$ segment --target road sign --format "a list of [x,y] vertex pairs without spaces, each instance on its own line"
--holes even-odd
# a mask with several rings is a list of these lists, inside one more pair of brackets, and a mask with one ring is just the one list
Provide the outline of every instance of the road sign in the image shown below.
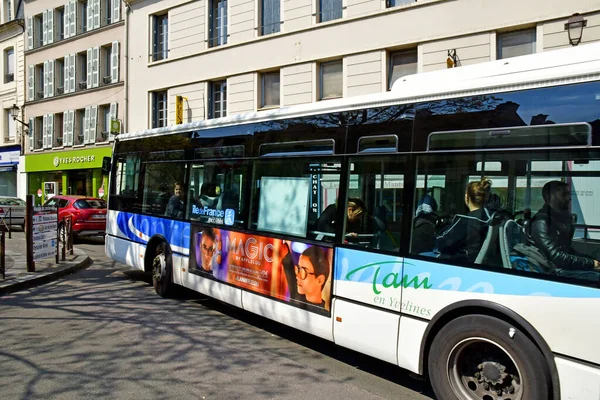
[[121,132],[121,121],[117,119],[111,119],[110,126],[110,133],[113,134],[120,134]]
[[49,241],[37,242],[33,244],[33,257],[34,261],[40,260],[46,258],[53,256],[56,256],[57,251],[56,246],[56,240],[47,240]]
[[54,214],[48,214],[34,215],[32,216],[33,224],[35,225],[45,223],[49,223],[54,222],[55,228],[56,230],[57,214],[53,213]]
[[42,197],[42,189],[38,189],[37,194],[38,197]]

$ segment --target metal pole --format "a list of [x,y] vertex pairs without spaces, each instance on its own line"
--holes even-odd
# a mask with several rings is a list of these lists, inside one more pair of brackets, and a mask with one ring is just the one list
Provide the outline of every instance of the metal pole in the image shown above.
[[35,263],[33,257],[33,243],[32,239],[33,233],[33,223],[32,225],[33,217],[33,202],[34,200],[33,195],[27,195],[26,198],[26,250],[27,272],[35,272]]
[[12,219],[12,208],[9,208],[9,224],[8,228],[9,238],[10,239],[12,238],[11,234],[12,230],[12,223],[11,225]]
[[5,271],[5,248],[6,250],[5,241],[5,231],[2,227],[1,231],[2,229],[0,240],[0,249],[1,253],[0,258],[0,269],[2,274],[2,278],[6,280]]
[[59,259],[60,245],[59,236],[60,232],[58,226],[59,228],[59,224],[58,213],[59,209],[57,205],[56,210],[56,225],[57,229],[56,242],[56,250],[55,259],[57,264],[59,263]]

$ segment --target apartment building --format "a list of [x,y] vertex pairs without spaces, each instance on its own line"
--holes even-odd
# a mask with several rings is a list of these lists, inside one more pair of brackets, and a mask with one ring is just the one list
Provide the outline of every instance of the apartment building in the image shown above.
[[594,0],[532,0],[528,1],[434,0],[172,0],[155,1],[132,0],[125,2],[126,36],[125,52],[129,61],[126,72],[126,131],[132,131],[175,124],[175,96],[185,96],[184,121],[188,122],[234,114],[385,91],[401,76],[445,68],[449,57],[458,66],[556,49],[570,45],[565,23],[577,12],[586,20],[580,43],[600,40],[600,4]]
[[18,0],[3,0],[0,10],[0,48],[2,60],[0,64],[0,101],[2,105],[2,112],[0,116],[0,126],[2,126],[2,135],[0,135],[0,196],[17,196],[18,167],[21,150],[21,139],[24,126],[12,118],[14,113],[20,120],[20,113],[24,100],[24,92],[23,85],[18,84],[23,81],[24,66],[23,61],[23,8]]
[[53,194],[80,194],[99,197],[99,189],[107,187],[107,178],[101,175],[102,158],[111,154],[110,123],[112,119],[122,119],[124,96],[124,81],[121,71],[124,60],[121,44],[124,40],[124,21],[121,17],[121,0],[60,0],[25,0],[25,115],[29,128],[25,152],[23,172],[26,176],[26,194],[36,194],[35,198],[40,203]]

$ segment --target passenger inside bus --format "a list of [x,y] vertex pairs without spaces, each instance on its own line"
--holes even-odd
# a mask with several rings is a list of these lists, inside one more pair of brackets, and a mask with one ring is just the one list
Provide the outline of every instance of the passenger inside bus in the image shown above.
[[560,181],[549,181],[542,187],[542,195],[545,204],[531,219],[529,241],[539,249],[555,268],[557,274],[563,276],[569,276],[600,281],[600,261],[589,256],[576,252],[571,245],[574,232],[573,219],[571,212],[571,195],[568,184]]
[[219,200],[220,192],[220,187],[213,183],[203,183],[201,187],[200,194],[198,200],[198,204],[202,207],[216,208],[216,206]]
[[437,212],[438,206],[436,200],[431,195],[426,194],[419,201],[415,215],[413,231],[412,246],[412,252],[418,254],[430,252],[434,250],[436,242],[436,230],[438,217]]
[[474,263],[486,237],[488,229],[489,214],[484,205],[488,201],[491,189],[492,182],[485,177],[478,181],[470,182],[467,186],[464,198],[465,203],[470,212],[466,215],[457,214],[454,218],[452,224],[442,233],[436,239],[436,246],[442,257],[447,257],[459,260],[465,260],[471,263]]
[[174,186],[174,192],[173,196],[169,200],[165,214],[165,216],[181,219],[184,215],[185,207],[185,188],[184,184],[180,182],[176,182]]
[[[352,197],[348,199],[346,218],[346,240],[350,242],[357,242],[360,234],[373,234],[371,219],[375,218],[368,213],[365,203],[359,198]],[[335,218],[336,216],[337,204],[331,204],[324,210],[315,223],[317,231],[331,233],[335,232],[336,223]]]

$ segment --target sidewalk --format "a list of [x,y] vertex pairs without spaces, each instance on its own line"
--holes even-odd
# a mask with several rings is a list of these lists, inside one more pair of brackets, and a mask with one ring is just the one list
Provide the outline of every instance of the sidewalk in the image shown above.
[[15,227],[10,240],[6,231],[5,242],[6,253],[5,257],[6,279],[2,281],[2,277],[0,273],[0,296],[32,287],[53,281],[64,275],[70,274],[82,269],[86,268],[92,264],[92,260],[88,257],[86,253],[80,249],[74,248],[73,255],[66,254],[65,261],[61,261],[56,265],[54,257],[35,262],[35,272],[27,272],[26,251],[26,242],[24,232]]

